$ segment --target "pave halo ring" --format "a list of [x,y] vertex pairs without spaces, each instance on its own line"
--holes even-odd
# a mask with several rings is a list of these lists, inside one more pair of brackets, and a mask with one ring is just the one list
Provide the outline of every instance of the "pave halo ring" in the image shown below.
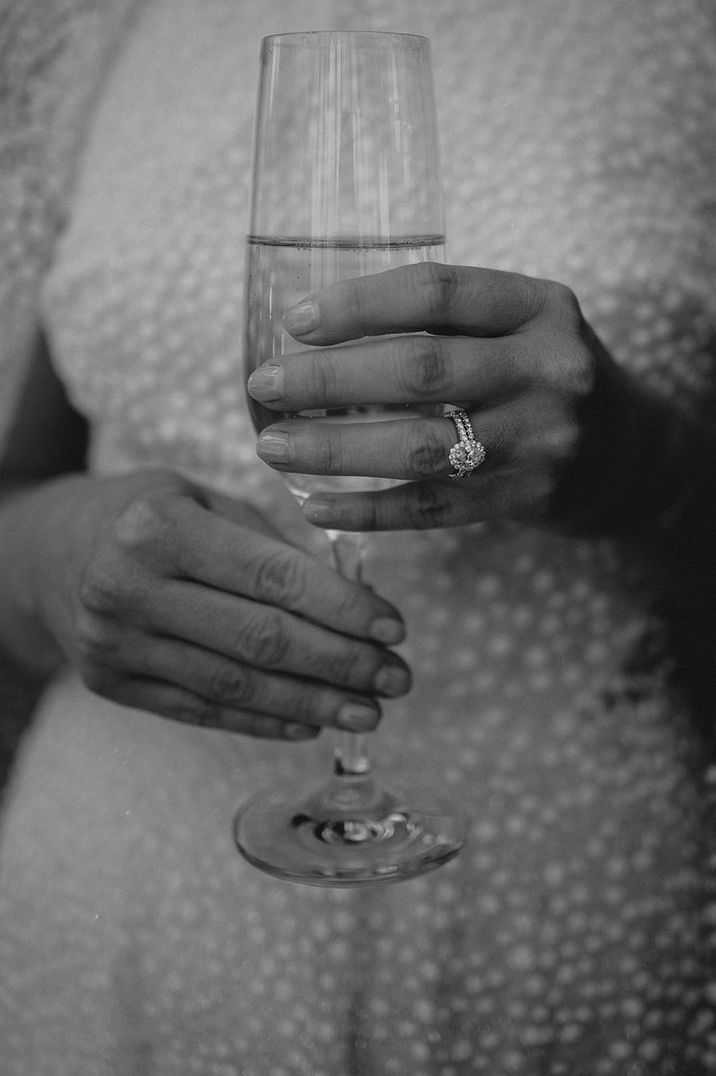
[[450,418],[454,423],[460,439],[450,450],[448,458],[453,470],[448,476],[453,479],[458,479],[467,477],[482,464],[486,456],[486,451],[481,442],[476,439],[474,431],[468,415],[465,410],[458,408],[444,411],[444,416]]

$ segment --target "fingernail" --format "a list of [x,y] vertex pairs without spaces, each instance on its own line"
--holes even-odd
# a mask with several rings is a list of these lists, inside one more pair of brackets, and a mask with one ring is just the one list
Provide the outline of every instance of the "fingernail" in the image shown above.
[[336,511],[329,501],[322,500],[318,498],[311,498],[306,501],[302,507],[304,517],[311,523],[318,526],[324,526],[336,522]]
[[376,689],[381,693],[392,697],[401,695],[407,692],[410,686],[410,675],[403,667],[391,665],[392,666],[385,666],[378,672],[375,682]]
[[306,333],[312,330],[318,325],[319,315],[317,304],[311,300],[306,300],[301,302],[288,311],[284,317],[284,328],[293,335]]
[[382,617],[373,621],[370,627],[369,632],[372,639],[387,645],[394,645],[402,641],[405,637],[405,630],[404,626],[400,621],[393,618],[386,617]]
[[302,725],[295,725],[287,723],[284,728],[284,734],[287,739],[295,741],[312,739],[316,738],[319,732],[318,728]]
[[279,397],[283,394],[284,376],[283,366],[267,364],[255,370],[248,379],[248,388],[250,395],[261,400],[268,400]]
[[347,703],[342,706],[337,715],[336,720],[337,726],[348,731],[363,732],[372,731],[378,723],[379,715],[377,711],[360,703]]
[[257,444],[257,453],[265,462],[286,462],[289,458],[289,441],[287,435],[277,432],[265,432],[260,435]]

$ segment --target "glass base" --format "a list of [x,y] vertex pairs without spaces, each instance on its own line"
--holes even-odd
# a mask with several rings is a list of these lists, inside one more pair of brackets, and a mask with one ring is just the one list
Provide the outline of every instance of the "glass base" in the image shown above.
[[374,885],[407,879],[437,868],[455,856],[464,845],[464,825],[452,809],[429,790],[413,790],[402,796],[379,788],[370,775],[339,775],[311,793],[290,797],[285,790],[265,790],[249,800],[236,814],[234,836],[238,849],[249,863],[280,879],[316,886],[349,887]]

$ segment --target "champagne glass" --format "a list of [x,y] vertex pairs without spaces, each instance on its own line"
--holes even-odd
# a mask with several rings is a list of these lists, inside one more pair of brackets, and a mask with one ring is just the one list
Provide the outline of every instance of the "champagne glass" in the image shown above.
[[[443,257],[443,211],[438,169],[438,147],[428,39],[414,35],[326,31],[275,35],[263,40],[254,156],[251,219],[247,253],[245,376],[262,363],[301,347],[282,328],[283,313],[307,294],[340,280],[404,264]],[[435,790],[383,788],[374,778],[363,735],[341,732],[332,777],[315,789],[292,791],[271,787],[249,800],[237,813],[234,832],[238,848],[252,864],[280,878],[316,885],[357,886],[408,878],[438,866],[456,855],[463,842],[463,823]],[[299,502],[318,490],[350,491],[392,485],[389,480],[292,474],[284,476]],[[348,579],[360,580],[365,536],[329,531],[336,568]],[[378,421],[415,414],[402,407],[370,406],[301,413],[341,422]],[[282,418],[296,418],[267,410],[249,397],[251,415],[258,431]]]

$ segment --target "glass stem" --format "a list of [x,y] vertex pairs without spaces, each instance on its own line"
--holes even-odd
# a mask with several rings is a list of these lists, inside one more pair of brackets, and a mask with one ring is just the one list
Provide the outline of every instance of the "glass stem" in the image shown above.
[[[330,541],[335,566],[340,575],[350,581],[360,583],[362,579],[362,573],[365,539],[363,534],[358,533],[329,530],[328,535]],[[367,751],[366,736],[358,733],[342,732],[340,736],[335,755],[334,772],[341,776],[365,776],[370,773],[371,765]]]
[[334,766],[334,771],[337,776],[367,776],[371,769],[370,759],[367,753],[365,735],[356,733],[342,732],[340,736],[335,755]]

